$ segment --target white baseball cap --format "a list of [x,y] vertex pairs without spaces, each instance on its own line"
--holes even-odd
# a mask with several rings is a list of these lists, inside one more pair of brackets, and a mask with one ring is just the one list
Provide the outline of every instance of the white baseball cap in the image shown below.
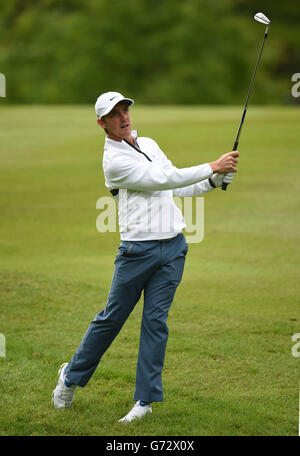
[[134,102],[135,101],[129,98],[125,98],[121,93],[117,92],[109,91],[99,96],[95,104],[95,110],[98,117],[99,118],[103,117],[104,116],[110,112],[114,107],[117,104],[121,101],[127,101],[129,106],[133,104]]

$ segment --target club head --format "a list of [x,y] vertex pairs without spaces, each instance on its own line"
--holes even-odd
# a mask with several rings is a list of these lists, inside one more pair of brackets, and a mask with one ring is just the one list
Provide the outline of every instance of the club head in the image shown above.
[[256,15],[255,13],[254,19],[259,22],[264,23],[262,24],[268,25],[270,24],[270,20],[262,13],[257,13]]

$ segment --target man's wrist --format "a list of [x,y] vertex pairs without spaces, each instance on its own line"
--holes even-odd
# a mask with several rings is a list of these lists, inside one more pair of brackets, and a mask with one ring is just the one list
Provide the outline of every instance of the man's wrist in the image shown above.
[[209,163],[209,164],[214,174],[217,172],[218,172],[217,169],[218,168],[215,162],[213,162]]

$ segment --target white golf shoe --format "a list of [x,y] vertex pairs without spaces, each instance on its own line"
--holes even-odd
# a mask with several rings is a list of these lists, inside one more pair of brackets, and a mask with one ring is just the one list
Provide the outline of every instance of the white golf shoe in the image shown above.
[[66,408],[71,406],[73,401],[75,389],[76,389],[76,384],[69,387],[66,386],[64,381],[65,377],[64,372],[66,367],[68,363],[63,363],[58,372],[59,377],[57,385],[54,391],[52,396],[53,404],[55,408]]
[[152,408],[150,404],[149,404],[142,406],[140,405],[140,401],[137,401],[136,403],[130,412],[125,416],[118,421],[121,422],[130,422],[136,419],[139,419],[143,417],[147,414],[152,412]]

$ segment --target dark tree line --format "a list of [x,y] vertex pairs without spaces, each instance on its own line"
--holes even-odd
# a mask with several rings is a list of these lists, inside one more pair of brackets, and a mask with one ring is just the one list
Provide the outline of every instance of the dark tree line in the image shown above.
[[260,10],[270,17],[272,21],[252,99],[252,103],[293,103],[298,101],[291,96],[291,75],[300,71],[300,10],[298,1],[276,2],[269,0],[78,0],[0,0],[0,72],[5,74],[7,82],[7,102],[22,103],[93,103],[96,95],[105,90],[118,90],[132,96],[142,103],[171,104],[241,104],[244,100],[264,31],[264,26],[255,22],[252,16]]

